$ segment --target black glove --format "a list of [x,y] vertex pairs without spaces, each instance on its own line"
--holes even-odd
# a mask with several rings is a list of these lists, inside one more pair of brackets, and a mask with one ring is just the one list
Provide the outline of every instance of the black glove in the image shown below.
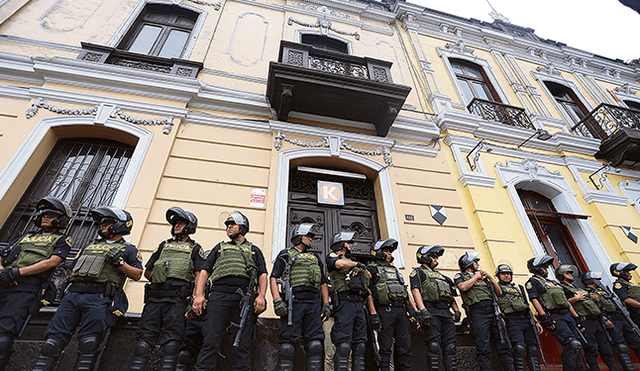
[[112,247],[107,251],[106,255],[106,259],[113,264],[118,266],[122,266],[124,264],[124,260],[120,253],[120,249],[117,247]]
[[422,320],[422,326],[430,326],[431,322],[431,316],[427,309],[426,308],[421,310],[418,313],[420,316]]
[[331,309],[332,305],[329,303],[323,303],[322,306],[322,313],[323,319],[327,319],[331,316],[332,308]]
[[4,269],[0,270],[0,287],[8,286],[12,283],[17,280],[17,278],[21,276],[19,269],[19,268],[15,267],[11,269]]
[[545,327],[549,329],[555,325],[555,323],[548,314],[544,314],[544,315],[539,316],[540,323]]
[[584,317],[580,316],[574,318],[577,327],[581,332],[585,330],[585,328],[584,324],[585,320]]
[[370,320],[371,326],[373,330],[380,330],[381,328],[381,323],[380,318],[378,314],[372,314],[374,315],[370,315]]
[[454,321],[455,323],[460,322],[461,318],[461,312],[459,311],[454,311],[454,317],[453,315]]
[[277,298],[273,300],[274,308],[276,315],[281,316],[287,315],[288,311],[287,306],[282,299],[283,298]]

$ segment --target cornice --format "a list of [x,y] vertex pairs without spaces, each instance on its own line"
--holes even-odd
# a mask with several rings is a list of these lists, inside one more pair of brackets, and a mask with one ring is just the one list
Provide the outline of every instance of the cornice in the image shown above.
[[42,76],[36,73],[33,67],[33,59],[30,57],[10,53],[0,52],[0,79],[5,79],[11,81],[19,81],[34,84],[41,84],[45,82]]
[[35,46],[54,49],[77,53],[81,52],[82,48],[79,46],[73,45],[50,41],[41,40],[18,36],[5,34],[0,33],[0,41],[5,41]]
[[272,117],[271,109],[264,94],[255,93],[246,91],[228,88],[206,85],[199,90],[196,96],[189,101],[189,107],[197,107],[215,110],[267,117]]

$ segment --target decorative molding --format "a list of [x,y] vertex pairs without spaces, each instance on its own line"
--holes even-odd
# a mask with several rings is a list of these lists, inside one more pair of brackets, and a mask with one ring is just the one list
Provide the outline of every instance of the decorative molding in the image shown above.
[[[42,98],[38,98],[26,112],[26,118],[29,119],[35,115],[41,107],[52,112],[64,115],[97,115],[99,106],[95,106],[90,109],[70,109],[57,107],[48,103]],[[123,120],[133,124],[148,125],[165,125],[163,129],[163,134],[169,134],[173,125],[173,116],[161,119],[144,119],[136,118],[126,114],[119,108],[115,107],[108,117],[115,118],[118,116]]]
[[200,0],[186,0],[200,5],[209,6],[213,6],[214,8],[214,10],[218,11],[221,9],[222,5],[220,2],[213,3]]
[[634,91],[631,87],[629,83],[624,83],[623,85],[614,89],[617,93],[628,96],[636,96],[636,91]]
[[460,175],[458,179],[464,187],[470,185],[490,188],[494,188],[495,178],[489,176],[481,156],[480,152],[483,148],[489,152],[489,145],[485,145],[478,149],[477,157],[474,157],[475,166],[475,170],[472,170],[467,167],[466,156],[461,152],[470,152],[479,142],[471,138],[448,135],[444,138],[451,151]]
[[578,164],[574,164],[569,158],[567,161],[567,166],[576,182],[580,188],[583,194],[582,197],[590,204],[594,202],[616,205],[623,206],[627,206],[627,199],[624,197],[617,194],[613,185],[608,179],[606,175],[607,170],[600,167],[601,171],[598,175],[603,186],[602,190],[590,188],[587,182],[581,174],[581,173],[592,173],[598,169],[591,166],[587,167]]
[[322,34],[326,36],[329,30],[342,35],[349,36],[354,36],[355,40],[360,40],[360,36],[358,32],[349,32],[335,29],[332,25],[332,22],[326,18],[326,16],[318,17],[317,22],[313,24],[308,23],[296,20],[292,17],[289,17],[287,24],[291,27],[294,23],[305,27],[312,28],[319,28]]
[[454,44],[449,43],[445,44],[445,48],[460,54],[472,55],[474,53],[474,49],[468,48],[463,40],[459,40]]
[[540,57],[538,58],[545,59],[549,60],[547,52],[544,50],[539,48],[529,47],[527,50],[531,56]]
[[317,5],[319,6],[298,2],[293,5],[303,9],[321,13],[337,17],[352,19],[352,17],[345,13],[337,11],[333,9],[329,9],[327,6],[323,5]]
[[542,67],[537,67],[536,70],[537,71],[548,76],[561,76],[561,72],[554,67],[553,63],[549,63]]
[[628,201],[636,210],[640,215],[640,180],[628,180],[617,183],[619,188]]

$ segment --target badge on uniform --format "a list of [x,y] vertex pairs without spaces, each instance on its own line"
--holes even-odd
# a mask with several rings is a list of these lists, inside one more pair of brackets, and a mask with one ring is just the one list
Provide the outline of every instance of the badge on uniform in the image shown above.
[[71,237],[68,237],[65,239],[65,243],[70,247],[72,247],[73,243],[73,241]]
[[335,258],[339,256],[334,252],[333,252],[328,255],[332,258]]
[[622,284],[620,282],[616,282],[614,285],[615,290],[616,289],[620,289],[622,288]]
[[205,256],[204,249],[200,248],[199,251],[199,256],[202,258],[206,257]]
[[139,262],[143,262],[143,259],[141,254],[140,251],[138,251],[136,257],[136,258]]
[[526,286],[527,289],[532,289],[532,284],[531,282],[527,282],[525,286]]
[[410,277],[412,277],[416,276],[417,272],[418,271],[414,270],[410,273]]

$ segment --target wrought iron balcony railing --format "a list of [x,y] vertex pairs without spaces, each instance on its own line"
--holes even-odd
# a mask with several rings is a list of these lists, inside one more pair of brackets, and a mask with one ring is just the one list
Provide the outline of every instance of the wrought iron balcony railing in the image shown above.
[[525,109],[487,100],[476,98],[474,98],[467,107],[470,113],[477,115],[488,121],[492,121],[501,123],[530,130],[536,130]]
[[572,127],[572,131],[586,137],[590,137],[603,140],[610,136],[620,129],[624,128],[640,130],[640,111],[630,109],[603,103],[599,105],[582,120]]

